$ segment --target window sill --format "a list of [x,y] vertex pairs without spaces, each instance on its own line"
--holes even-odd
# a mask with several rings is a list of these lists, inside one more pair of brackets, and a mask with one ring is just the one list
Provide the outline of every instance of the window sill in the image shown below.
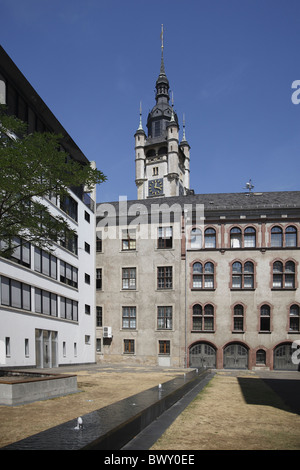
[[276,288],[274,287],[270,289],[273,291],[296,291],[297,289],[298,288],[292,287],[290,288],[286,287]]
[[193,329],[192,328],[191,333],[201,333],[201,334],[205,333],[214,334],[215,332],[215,330],[199,330]]
[[295,331],[288,331],[288,334],[298,334],[299,336],[300,332],[300,331],[299,331],[293,330]]
[[235,334],[244,334],[245,332],[245,330],[234,330],[230,333]]
[[258,334],[272,334],[272,331],[258,331]]
[[235,288],[231,287],[230,290],[233,291],[255,291],[255,288]]
[[195,287],[191,288],[191,291],[214,291],[217,289],[215,288],[193,288]]

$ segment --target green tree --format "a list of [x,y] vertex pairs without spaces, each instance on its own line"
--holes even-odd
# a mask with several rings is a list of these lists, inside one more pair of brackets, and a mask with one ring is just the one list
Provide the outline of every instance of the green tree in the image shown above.
[[90,188],[107,180],[102,172],[80,163],[71,158],[62,148],[63,136],[47,132],[27,134],[27,124],[12,116],[8,116],[4,106],[0,106],[0,256],[10,256],[19,237],[42,248],[51,249],[52,242],[62,242],[73,237],[74,233],[64,217],[60,216],[53,217],[43,198],[55,193],[62,202],[69,195],[68,188],[76,188],[84,186]]

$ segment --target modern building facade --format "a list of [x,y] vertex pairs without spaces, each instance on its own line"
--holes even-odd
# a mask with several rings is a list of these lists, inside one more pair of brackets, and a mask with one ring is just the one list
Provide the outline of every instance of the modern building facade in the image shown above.
[[185,131],[181,142],[178,135],[178,119],[169,103],[169,83],[166,76],[162,55],[161,69],[156,85],[156,103],[147,119],[148,135],[143,131],[142,120],[135,134],[135,148],[137,200],[98,204],[96,214],[97,253],[96,257],[97,361],[108,361],[190,367],[297,369],[296,341],[300,341],[300,296],[299,291],[300,231],[300,192],[283,192],[261,193],[250,191],[237,194],[195,194],[190,190],[189,177],[190,148],[185,138]]
[[[70,242],[54,245],[52,253],[40,249],[24,241],[14,252],[10,259],[0,258],[0,367],[55,367],[62,365],[95,362],[95,206],[95,194],[84,193],[84,188],[77,188],[69,192],[67,200],[61,201],[53,197],[43,200],[54,216],[61,216],[67,219],[72,229],[76,230],[76,237]],[[85,165],[91,164],[6,53],[0,47],[0,102],[6,105],[9,114],[14,115],[28,123],[29,132],[46,131],[63,135],[62,147],[71,157]]]

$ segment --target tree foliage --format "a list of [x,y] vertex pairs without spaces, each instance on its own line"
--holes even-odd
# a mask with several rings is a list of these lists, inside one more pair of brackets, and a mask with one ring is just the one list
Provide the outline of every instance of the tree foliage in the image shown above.
[[26,124],[14,117],[8,116],[4,107],[0,105],[0,247],[0,256],[10,256],[12,240],[16,237],[20,237],[41,247],[51,249],[52,242],[59,242],[72,235],[72,229],[64,217],[51,214],[49,207],[43,198],[53,193],[62,201],[69,193],[69,188],[79,188],[83,186],[91,188],[107,179],[102,172],[74,160],[63,150],[61,144],[64,136],[46,132],[28,134]]

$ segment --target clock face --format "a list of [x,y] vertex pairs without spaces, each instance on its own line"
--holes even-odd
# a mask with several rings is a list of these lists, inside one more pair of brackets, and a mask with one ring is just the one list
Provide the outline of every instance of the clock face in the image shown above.
[[163,179],[157,179],[149,181],[148,188],[149,192],[149,196],[159,195],[163,193]]

